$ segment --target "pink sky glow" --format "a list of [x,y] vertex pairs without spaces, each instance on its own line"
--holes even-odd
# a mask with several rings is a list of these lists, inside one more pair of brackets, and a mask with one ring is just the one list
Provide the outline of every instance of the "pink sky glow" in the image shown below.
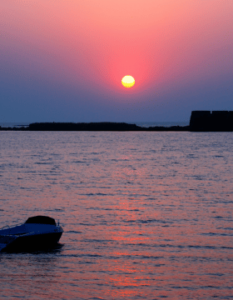
[[[16,106],[21,102],[35,120],[48,120],[49,116],[33,112],[33,102],[36,108],[46,97],[52,108],[57,102],[57,114],[51,113],[51,121],[56,120],[90,121],[86,105],[90,107],[101,106],[101,111],[96,110],[89,115],[95,120],[121,120],[126,117],[123,112],[130,107],[129,120],[152,120],[154,111],[154,120],[170,118],[169,108],[177,107],[177,119],[185,119],[185,115],[193,109],[233,109],[232,101],[233,91],[232,85],[233,73],[233,2],[228,0],[219,1],[213,0],[198,1],[194,0],[149,0],[145,1],[139,0],[88,0],[84,1],[66,0],[50,0],[18,1],[9,0],[0,2],[0,67],[0,77],[3,88],[0,100],[5,110],[1,118],[21,120],[20,116],[10,115],[10,106],[6,102]],[[125,75],[133,75],[137,83],[131,90],[125,89],[121,84],[121,78]],[[211,86],[218,90],[219,97],[210,98],[214,95]],[[73,111],[74,107],[80,108],[76,120]],[[38,82],[41,83],[40,92],[42,96],[38,95]],[[26,120],[28,115],[20,114]],[[66,104],[66,114],[62,113]],[[8,86],[13,87],[10,92]],[[195,89],[196,96],[192,94]]]

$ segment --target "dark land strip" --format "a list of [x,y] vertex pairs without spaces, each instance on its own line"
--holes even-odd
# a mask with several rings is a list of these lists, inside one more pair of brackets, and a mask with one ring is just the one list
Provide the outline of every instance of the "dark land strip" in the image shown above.
[[145,131],[149,132],[156,131],[196,131],[200,132],[219,131],[233,131],[233,111],[192,111],[189,126],[175,126],[165,127],[161,126],[145,127],[138,126],[135,124],[108,122],[82,123],[53,122],[37,123],[32,123],[27,126],[7,127],[1,127],[0,125],[0,130],[5,131]]

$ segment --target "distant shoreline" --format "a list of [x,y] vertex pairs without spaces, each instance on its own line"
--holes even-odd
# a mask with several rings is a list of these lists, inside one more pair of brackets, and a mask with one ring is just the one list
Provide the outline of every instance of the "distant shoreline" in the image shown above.
[[139,131],[148,132],[206,132],[233,132],[233,111],[192,111],[189,125],[185,126],[151,126],[147,127],[134,124],[115,122],[102,122],[80,123],[56,122],[48,122],[32,123],[27,126],[7,127],[0,127],[0,131],[116,131],[121,132],[132,131],[141,132]]
[[[64,121],[54,121],[52,122],[59,123],[94,123],[92,122],[99,123],[97,122],[104,123],[108,122],[119,123],[123,123],[134,124],[140,127],[146,128],[153,127],[167,127],[178,126],[182,127],[190,125],[189,124],[189,120],[185,121],[174,121],[170,122],[166,121],[162,121],[146,122],[147,121],[141,122],[143,121],[138,122],[134,122],[116,121],[94,121],[84,122]],[[24,122],[20,121],[22,122],[0,122],[0,127],[9,128],[9,127],[14,128],[12,127],[18,128],[23,127],[27,127],[32,123],[53,123],[49,121],[45,121],[41,122],[40,121],[34,122]]]
[[171,126],[167,127],[163,126],[155,126],[145,127],[139,126],[135,124],[124,123],[110,122],[102,122],[84,123],[50,122],[45,123],[32,123],[27,126],[7,127],[0,127],[0,131],[121,131],[119,132],[126,131],[165,131],[190,131],[190,126]]

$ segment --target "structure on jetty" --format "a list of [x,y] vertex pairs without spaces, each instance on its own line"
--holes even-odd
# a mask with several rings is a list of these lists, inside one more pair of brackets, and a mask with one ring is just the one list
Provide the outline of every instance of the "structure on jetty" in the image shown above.
[[192,111],[190,121],[190,131],[233,131],[233,111]]

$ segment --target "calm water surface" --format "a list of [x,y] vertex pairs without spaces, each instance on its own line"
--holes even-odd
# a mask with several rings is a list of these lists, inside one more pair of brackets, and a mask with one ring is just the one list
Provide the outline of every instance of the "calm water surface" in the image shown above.
[[0,299],[137,299],[233,299],[233,155],[233,133],[155,133],[129,132],[124,133],[62,132],[0,132],[0,227],[23,222],[30,216],[42,214],[51,216],[60,221],[65,231],[61,239],[62,248],[50,252],[38,253],[0,254]]

